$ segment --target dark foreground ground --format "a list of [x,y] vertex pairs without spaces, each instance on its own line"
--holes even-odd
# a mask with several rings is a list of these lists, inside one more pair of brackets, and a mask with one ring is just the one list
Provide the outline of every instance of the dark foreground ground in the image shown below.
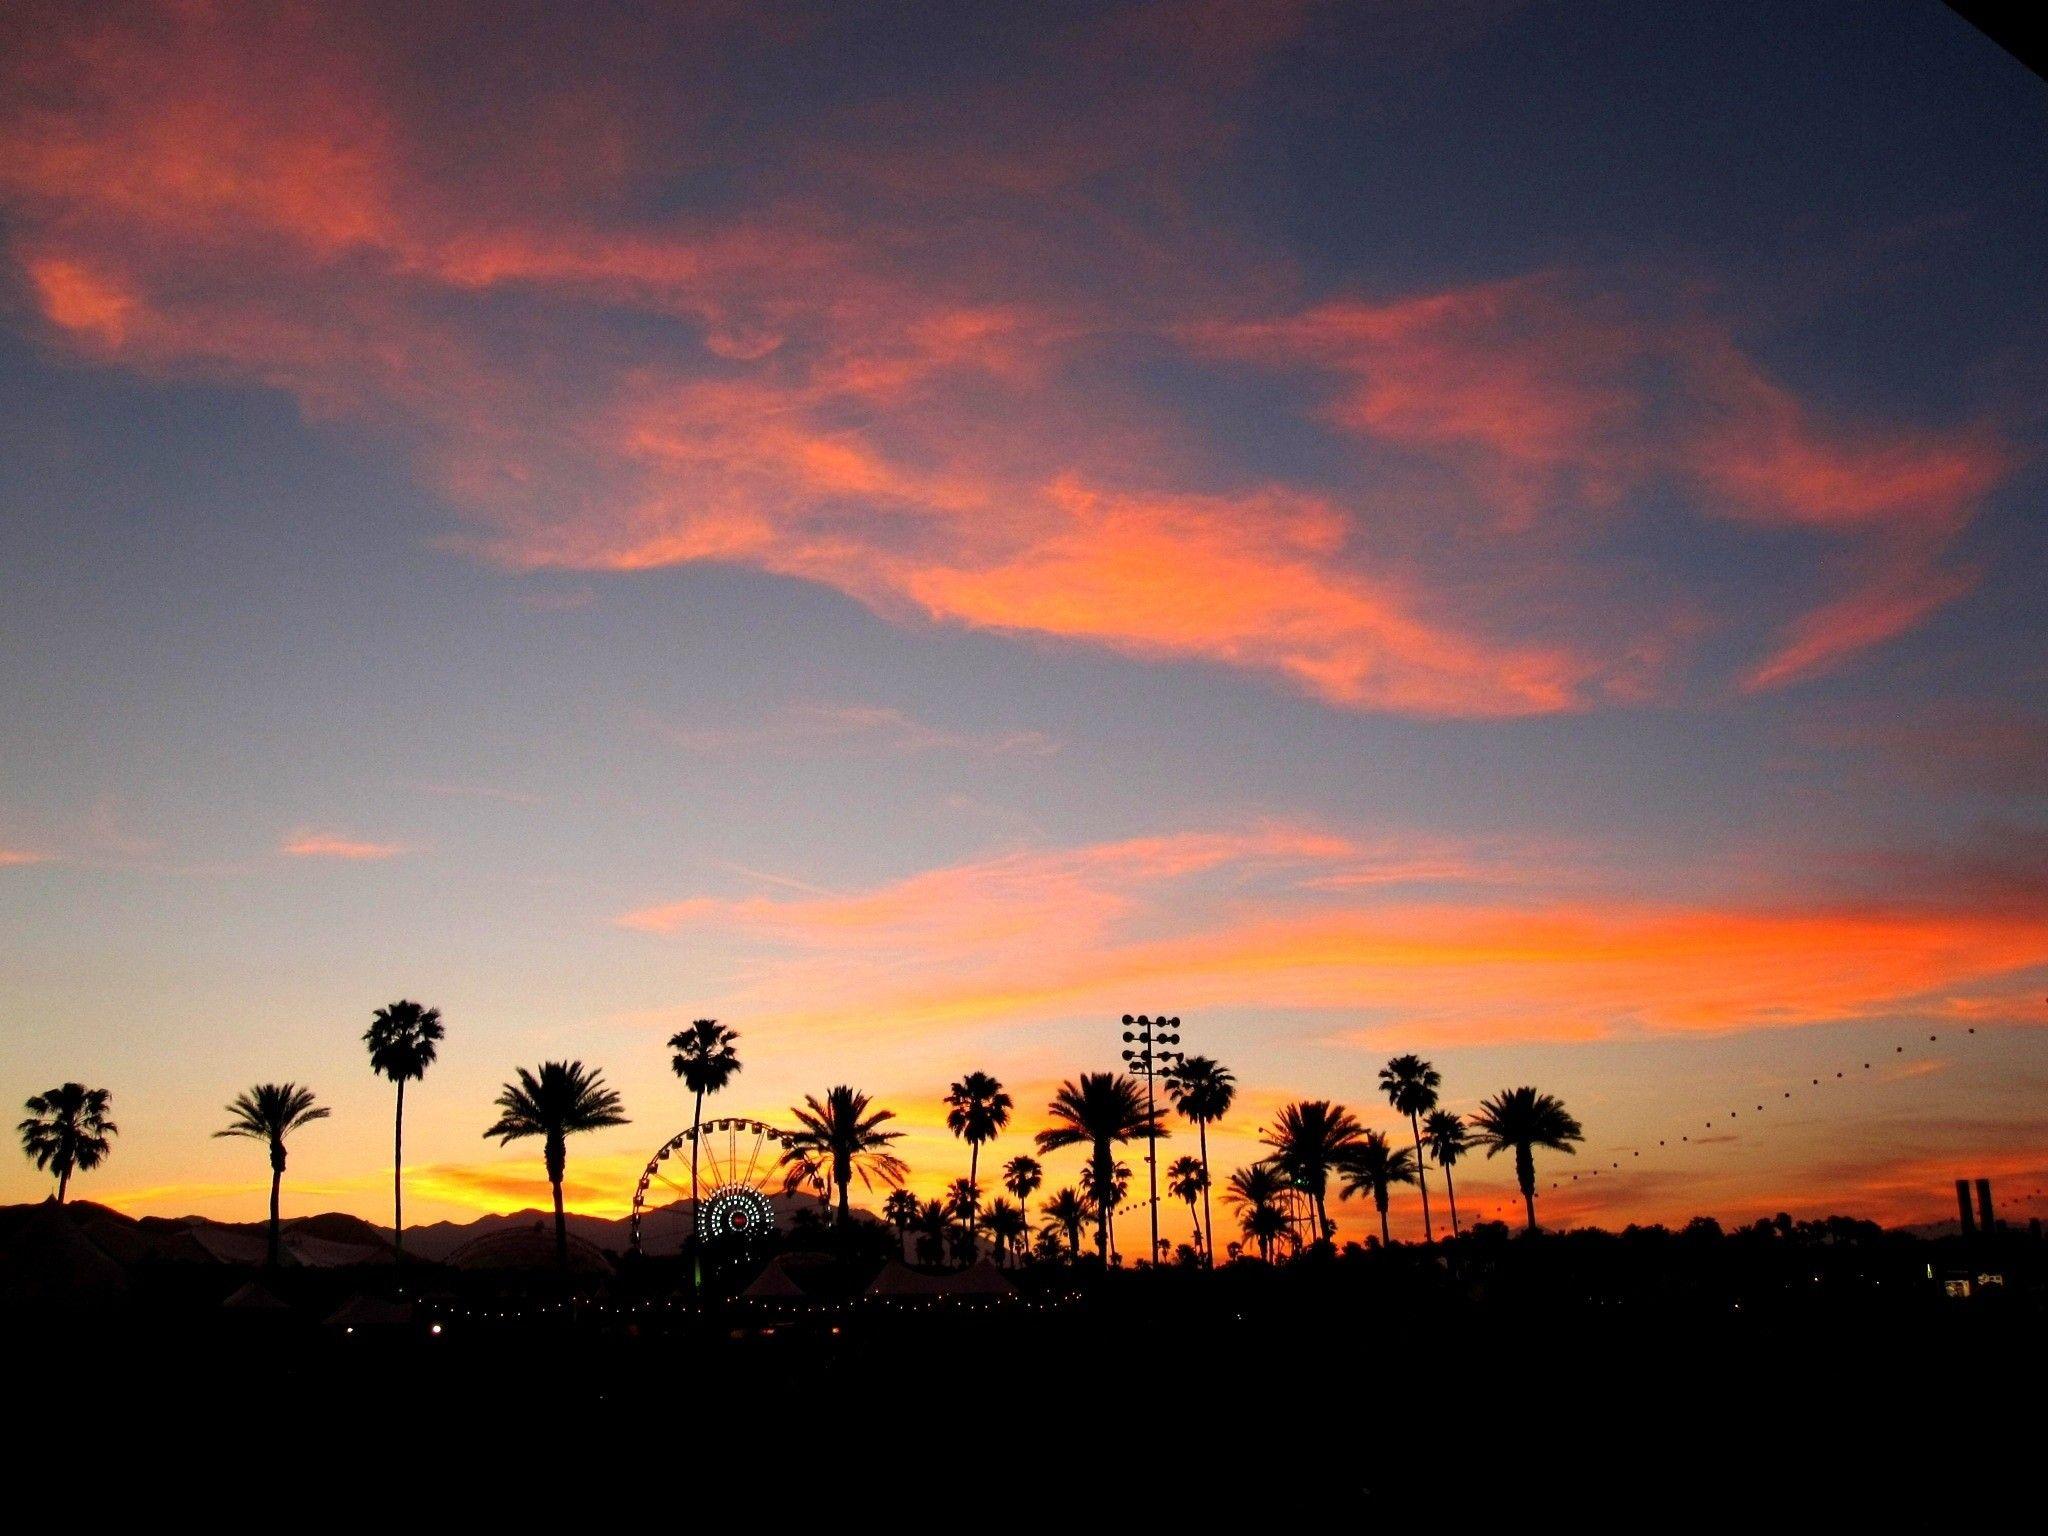
[[921,1528],[1426,1515],[1463,1522],[1509,1512],[1540,1527],[1618,1518],[1721,1527],[1768,1518],[2015,1523],[2007,1497],[2038,1513],[2043,1472],[2044,1309],[2029,1277],[1965,1300],[1923,1276],[1850,1285],[1784,1270],[1742,1284],[1586,1290],[1576,1269],[1544,1258],[1543,1283],[1470,1285],[1436,1267],[1327,1262],[1208,1275],[1168,1271],[1064,1279],[1032,1305],[809,1304],[672,1311],[663,1285],[613,1285],[557,1312],[544,1284],[514,1298],[445,1298],[407,1324],[347,1332],[289,1317],[160,1310],[93,1319],[10,1318],[9,1373],[40,1397],[74,1395],[96,1406],[43,1444],[82,1446],[130,1487],[201,1489],[238,1503],[282,1497],[367,1518],[383,1504],[413,1520],[512,1517],[748,1526],[826,1516]]

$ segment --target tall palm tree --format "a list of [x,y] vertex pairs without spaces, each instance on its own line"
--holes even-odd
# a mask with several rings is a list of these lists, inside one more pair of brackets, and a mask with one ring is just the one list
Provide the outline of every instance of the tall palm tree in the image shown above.
[[1345,1151],[1338,1165],[1344,1177],[1342,1193],[1347,1196],[1370,1193],[1380,1217],[1383,1246],[1392,1246],[1388,1219],[1389,1193],[1392,1185],[1417,1183],[1418,1175],[1415,1156],[1407,1149],[1393,1149],[1386,1136],[1377,1131],[1367,1131],[1362,1139]]
[[[1106,1190],[1114,1185],[1115,1162],[1112,1145],[1153,1134],[1163,1137],[1168,1133],[1158,1125],[1159,1112],[1147,1108],[1144,1094],[1130,1077],[1109,1073],[1088,1073],[1062,1084],[1046,1111],[1055,1123],[1035,1136],[1036,1145],[1041,1154],[1080,1144],[1090,1147],[1089,1178]],[[1098,1252],[1105,1266],[1109,1260],[1111,1204],[1098,1205]]]
[[1274,1242],[1290,1229],[1284,1201],[1288,1190],[1287,1178],[1273,1163],[1263,1161],[1235,1171],[1229,1178],[1225,1204],[1238,1208],[1242,1230],[1258,1244],[1261,1258],[1270,1262]]
[[579,1061],[543,1063],[537,1075],[517,1068],[517,1082],[505,1084],[495,1102],[501,1111],[499,1120],[482,1134],[504,1145],[517,1138],[543,1137],[544,1164],[552,1192],[558,1266],[567,1268],[567,1234],[562,1187],[566,1168],[566,1136],[628,1123],[618,1094],[604,1085],[600,1069],[586,1069]]
[[[965,1139],[970,1146],[970,1182],[978,1189],[978,1154],[980,1145],[994,1137],[1008,1124],[1013,1101],[997,1080],[988,1074],[975,1070],[951,1085],[946,1097],[948,1129],[957,1137]],[[970,1214],[967,1226],[971,1246],[978,1214],[978,1205]]]
[[1280,1112],[1275,1126],[1262,1133],[1262,1142],[1274,1151],[1271,1161],[1309,1201],[1316,1217],[1316,1230],[1320,1241],[1329,1242],[1335,1230],[1328,1217],[1326,1196],[1329,1173],[1363,1135],[1363,1126],[1341,1105],[1318,1099],[1287,1104]]
[[1029,1229],[1028,1201],[1030,1197],[1043,1183],[1043,1170],[1038,1161],[1028,1155],[1021,1154],[1012,1158],[1004,1165],[1003,1178],[1006,1189],[1018,1199],[1025,1228]]
[[30,1115],[17,1125],[24,1153],[40,1171],[53,1172],[57,1180],[57,1202],[65,1203],[72,1173],[93,1171],[110,1155],[110,1138],[118,1133],[118,1127],[107,1117],[111,1102],[111,1090],[87,1088],[78,1082],[67,1082],[24,1101]]
[[1451,1111],[1439,1109],[1430,1113],[1423,1123],[1423,1140],[1443,1171],[1454,1235],[1459,1235],[1460,1227],[1452,1169],[1468,1148],[1467,1132],[1463,1120]]
[[1536,1230],[1533,1149],[1537,1146],[1573,1155],[1572,1143],[1583,1141],[1583,1128],[1557,1098],[1526,1086],[1504,1091],[1483,1102],[1470,1121],[1471,1143],[1485,1149],[1489,1159],[1505,1149],[1514,1151],[1517,1179],[1524,1197],[1527,1230]]
[[394,1241],[398,1262],[404,1259],[404,1230],[402,1216],[402,1160],[405,1087],[408,1080],[420,1080],[436,1059],[438,1045],[445,1033],[439,1010],[403,999],[375,1010],[372,1024],[362,1037],[374,1071],[396,1084],[393,1187],[394,1209]]
[[688,1240],[693,1256],[692,1274],[693,1290],[700,1287],[701,1275],[697,1261],[697,1214],[699,1207],[699,1141],[704,1097],[722,1090],[743,1067],[736,1053],[737,1032],[711,1019],[697,1019],[690,1027],[671,1036],[667,1043],[672,1052],[672,1069],[694,1096],[691,1144],[691,1214]]
[[845,1085],[831,1087],[823,1102],[807,1094],[805,1107],[791,1109],[801,1127],[782,1159],[787,1164],[811,1157],[828,1164],[837,1193],[837,1217],[842,1228],[850,1223],[850,1186],[856,1175],[870,1190],[878,1182],[892,1189],[901,1187],[909,1166],[887,1149],[903,1133],[879,1128],[896,1115],[887,1109],[870,1110],[870,1096]]
[[1167,1170],[1168,1191],[1173,1196],[1181,1199],[1189,1206],[1191,1223],[1195,1227],[1196,1246],[1206,1252],[1208,1243],[1197,1209],[1197,1201],[1206,1198],[1208,1183],[1207,1169],[1201,1159],[1191,1156],[1184,1156],[1175,1160]]
[[213,1133],[216,1138],[243,1137],[267,1142],[272,1173],[266,1255],[268,1267],[275,1268],[279,1262],[281,1178],[286,1167],[286,1140],[293,1131],[329,1116],[329,1109],[317,1105],[313,1091],[289,1082],[281,1084],[259,1084],[226,1106],[231,1121],[226,1128]]
[[1043,1227],[1065,1235],[1069,1260],[1078,1257],[1081,1230],[1086,1220],[1087,1208],[1077,1191],[1071,1187],[1063,1187],[1050,1196],[1042,1207]]
[[921,1206],[916,1196],[907,1190],[899,1188],[891,1191],[884,1201],[883,1208],[884,1216],[897,1231],[900,1245],[906,1243],[911,1229],[916,1226],[921,1214]]
[[1023,1237],[1028,1229],[1023,1210],[999,1196],[991,1201],[982,1222],[995,1245],[999,1256],[1007,1254],[1010,1264],[1015,1265]]
[[1203,1177],[1203,1230],[1211,1236],[1204,1248],[1205,1262],[1213,1269],[1213,1221],[1209,1201],[1210,1176],[1206,1140],[1207,1125],[1221,1120],[1234,1104],[1235,1075],[1208,1057],[1187,1056],[1167,1078],[1168,1095],[1181,1115],[1198,1126]]
[[1421,1196],[1425,1226],[1425,1242],[1433,1242],[1433,1231],[1423,1155],[1420,1117],[1437,1107],[1441,1075],[1431,1063],[1411,1053],[1393,1057],[1379,1073],[1380,1086],[1393,1108],[1410,1119],[1414,1143],[1414,1174]]

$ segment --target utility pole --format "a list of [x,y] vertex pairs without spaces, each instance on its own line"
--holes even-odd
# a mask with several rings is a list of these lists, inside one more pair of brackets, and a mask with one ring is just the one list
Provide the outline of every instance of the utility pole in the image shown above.
[[1158,1220],[1159,1206],[1156,1149],[1157,1142],[1155,1084],[1157,1076],[1173,1072],[1185,1059],[1184,1052],[1156,1048],[1179,1045],[1180,1019],[1163,1015],[1157,1017],[1124,1015],[1122,1019],[1125,1047],[1121,1053],[1129,1071],[1145,1079],[1147,1104],[1149,1210],[1151,1243],[1148,1254],[1152,1263],[1157,1265],[1159,1241]]

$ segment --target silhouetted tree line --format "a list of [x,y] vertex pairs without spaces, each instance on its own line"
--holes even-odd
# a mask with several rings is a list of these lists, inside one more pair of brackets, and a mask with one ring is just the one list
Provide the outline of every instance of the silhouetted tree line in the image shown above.
[[[1438,1178],[1452,1237],[1467,1235],[1458,1209],[1454,1170],[1474,1152],[1511,1157],[1529,1231],[1537,1230],[1536,1154],[1573,1152],[1584,1131],[1558,1098],[1524,1085],[1491,1095],[1467,1118],[1440,1106],[1441,1073],[1419,1056],[1403,1053],[1386,1062],[1378,1086],[1410,1131],[1406,1146],[1364,1125],[1344,1104],[1312,1098],[1284,1104],[1259,1134],[1267,1155],[1222,1179],[1221,1202],[1237,1227],[1234,1238],[1219,1234],[1207,1134],[1237,1103],[1235,1074],[1212,1058],[1189,1055],[1163,1075],[1168,1106],[1151,1109],[1137,1080],[1114,1072],[1084,1073],[1059,1085],[1034,1140],[1038,1156],[1074,1147],[1086,1153],[1075,1182],[1048,1191],[1039,1157],[1019,1153],[1000,1167],[1001,1194],[985,1200],[979,1157],[1011,1124],[1013,1097],[991,1073],[973,1070],[949,1085],[945,1123],[968,1148],[968,1167],[940,1199],[920,1200],[904,1187],[909,1168],[895,1151],[894,1113],[851,1085],[836,1085],[792,1108],[795,1127],[779,1154],[783,1189],[816,1194],[818,1210],[798,1217],[805,1226],[850,1225],[853,1185],[884,1194],[879,1212],[902,1250],[927,1263],[968,1262],[987,1251],[1000,1263],[1075,1262],[1088,1253],[1105,1267],[1121,1264],[1115,1217],[1129,1201],[1131,1171],[1122,1150],[1171,1135],[1170,1115],[1194,1130],[1197,1149],[1164,1165],[1163,1197],[1186,1204],[1192,1240],[1140,1256],[1140,1262],[1214,1268],[1219,1256],[1277,1261],[1336,1249],[1330,1191],[1371,1202],[1381,1245],[1393,1245],[1390,1207],[1403,1190],[1415,1191],[1426,1248],[1437,1238],[1430,1182]],[[568,1253],[564,1193],[570,1136],[627,1122],[622,1103],[598,1070],[569,1059],[518,1070],[496,1098],[498,1117],[483,1134],[502,1143],[538,1138],[553,1201],[557,1259]],[[19,1133],[25,1155],[54,1178],[60,1204],[74,1176],[102,1166],[116,1136],[109,1091],[67,1082],[29,1099]],[[403,1258],[404,1120],[407,1085],[422,1082],[446,1033],[439,1010],[403,999],[376,1010],[363,1038],[372,1070],[394,1084],[393,1233]],[[268,1252],[276,1263],[282,1186],[291,1137],[329,1114],[309,1088],[289,1082],[256,1084],[228,1105],[229,1125],[215,1134],[261,1141],[271,1169]],[[698,1197],[697,1143],[705,1104],[742,1070],[736,1030],[701,1018],[668,1040],[672,1069],[692,1097],[691,1197]],[[1642,1247],[1669,1241],[1704,1253],[1717,1243],[1839,1247],[1871,1242],[1867,1222],[1805,1223],[1782,1216],[1729,1234],[1704,1217],[1677,1232],[1632,1227],[1615,1239]],[[1483,1223],[1469,1234],[1482,1246],[1496,1224]]]

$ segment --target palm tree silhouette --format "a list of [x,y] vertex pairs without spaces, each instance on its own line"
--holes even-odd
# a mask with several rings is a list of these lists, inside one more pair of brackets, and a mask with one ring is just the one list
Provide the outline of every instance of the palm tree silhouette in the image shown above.
[[[1062,1084],[1046,1111],[1056,1124],[1036,1134],[1037,1149],[1043,1153],[1083,1144],[1092,1150],[1084,1177],[1084,1190],[1099,1185],[1106,1190],[1114,1188],[1115,1161],[1111,1145],[1151,1134],[1168,1135],[1158,1124],[1159,1112],[1146,1107],[1144,1095],[1132,1079],[1113,1073],[1088,1073]],[[1112,1204],[1098,1204],[1098,1252],[1106,1265],[1110,1258]]]
[[702,1107],[705,1096],[722,1090],[743,1067],[736,1053],[737,1031],[721,1026],[714,1019],[697,1019],[688,1029],[671,1036],[667,1043],[672,1052],[672,1069],[694,1095],[691,1147],[691,1223],[688,1239],[693,1258],[692,1271],[693,1290],[701,1288],[701,1268],[697,1253],[697,1214],[699,1207],[699,1137],[701,1133]]
[[1423,1139],[1444,1174],[1445,1185],[1455,1237],[1461,1231],[1456,1203],[1452,1167],[1462,1157],[1468,1146],[1466,1128],[1461,1118],[1453,1112],[1439,1109],[1431,1112],[1423,1122]]
[[295,1130],[329,1116],[329,1109],[317,1105],[312,1090],[288,1082],[283,1084],[259,1084],[226,1106],[231,1119],[228,1127],[212,1134],[217,1138],[244,1137],[267,1142],[272,1171],[266,1256],[267,1266],[274,1269],[279,1263],[281,1178],[286,1167],[286,1138]]
[[1344,1177],[1342,1193],[1347,1196],[1369,1192],[1377,1209],[1381,1224],[1383,1245],[1392,1246],[1388,1219],[1389,1193],[1392,1185],[1417,1183],[1418,1173],[1415,1157],[1408,1149],[1394,1149],[1384,1135],[1377,1131],[1367,1131],[1363,1138],[1345,1151],[1338,1165]]
[[1027,1155],[1020,1154],[1012,1158],[1004,1165],[1003,1176],[1005,1186],[1018,1200],[1025,1230],[1029,1230],[1028,1199],[1043,1183],[1043,1170],[1038,1161]]
[[1433,1242],[1433,1232],[1422,1147],[1421,1116],[1437,1108],[1441,1075],[1430,1063],[1411,1053],[1393,1057],[1379,1073],[1379,1084],[1394,1109],[1410,1119],[1414,1143],[1414,1179],[1420,1190],[1425,1226],[1425,1242]]
[[907,1190],[899,1188],[891,1191],[884,1201],[883,1212],[885,1217],[897,1231],[900,1245],[907,1242],[909,1232],[918,1223],[921,1213],[921,1206],[916,1196]]
[[402,1216],[402,1163],[405,1084],[410,1080],[420,1080],[436,1059],[438,1044],[445,1036],[439,1010],[402,999],[374,1011],[372,1024],[363,1037],[374,1071],[396,1084],[393,1190],[394,1208],[394,1243],[398,1262],[404,1259],[404,1230]]
[[909,1166],[886,1148],[903,1134],[879,1129],[895,1116],[893,1110],[870,1110],[870,1096],[843,1084],[830,1088],[823,1102],[807,1094],[805,1107],[791,1109],[801,1127],[781,1160],[786,1164],[812,1157],[828,1165],[837,1193],[837,1217],[842,1228],[850,1222],[850,1186],[855,1175],[870,1190],[877,1181],[890,1188],[901,1188]]
[[919,1235],[916,1246],[919,1261],[934,1265],[943,1258],[945,1239],[950,1223],[946,1205],[938,1200],[932,1200],[922,1207],[918,1220]]
[[1527,1230],[1536,1231],[1533,1149],[1538,1146],[1573,1155],[1572,1143],[1584,1140],[1582,1127],[1557,1098],[1526,1086],[1502,1092],[1483,1102],[1470,1121],[1471,1144],[1485,1149],[1489,1159],[1505,1149],[1514,1151],[1517,1180],[1524,1197]]
[[1208,1182],[1207,1170],[1201,1159],[1193,1156],[1182,1156],[1169,1165],[1167,1172],[1168,1191],[1174,1197],[1182,1199],[1188,1206],[1198,1248],[1206,1250],[1207,1244],[1202,1223],[1196,1209],[1197,1201],[1206,1197]]
[[1242,1232],[1257,1243],[1261,1258],[1270,1263],[1274,1242],[1291,1230],[1284,1202],[1289,1187],[1285,1175],[1272,1163],[1263,1161],[1235,1171],[1229,1178],[1225,1203],[1239,1209]]
[[562,1187],[566,1168],[566,1136],[628,1123],[618,1094],[604,1085],[600,1069],[585,1069],[579,1061],[543,1063],[537,1076],[520,1067],[516,1082],[504,1085],[496,1102],[501,1112],[499,1120],[482,1134],[504,1145],[515,1139],[538,1136],[543,1138],[544,1165],[552,1192],[558,1267],[567,1268],[567,1234]]
[[983,1224],[995,1245],[999,1256],[1008,1253],[1010,1264],[1015,1265],[1022,1240],[1028,1228],[1022,1209],[997,1196],[990,1204],[983,1219]]
[[[970,1146],[970,1182],[978,1190],[978,1154],[980,1145],[997,1135],[1008,1122],[1012,1106],[1011,1097],[997,1080],[988,1074],[975,1070],[951,1085],[945,1100],[948,1106],[947,1126],[955,1136],[965,1139]],[[967,1223],[969,1244],[972,1248],[978,1205],[970,1210]]]
[[1130,1168],[1120,1161],[1111,1161],[1106,1179],[1099,1176],[1099,1165],[1091,1161],[1082,1166],[1079,1179],[1081,1197],[1087,1208],[1096,1212],[1106,1235],[1105,1263],[1115,1259],[1117,1252],[1114,1223],[1115,1215],[1127,1196],[1130,1177]]
[[1087,1207],[1073,1187],[1062,1187],[1049,1198],[1042,1208],[1043,1228],[1065,1236],[1069,1260],[1078,1257],[1081,1230],[1087,1216]]
[[1233,1105],[1235,1090],[1234,1074],[1208,1057],[1193,1056],[1185,1058],[1166,1080],[1168,1095],[1181,1115],[1198,1126],[1202,1169],[1203,1229],[1210,1236],[1204,1244],[1205,1262],[1213,1269],[1213,1221],[1209,1201],[1210,1176],[1206,1140],[1207,1125],[1222,1119]]
[[1262,1142],[1273,1150],[1272,1162],[1312,1204],[1320,1241],[1329,1242],[1335,1232],[1327,1213],[1326,1195],[1329,1173],[1363,1134],[1363,1126],[1341,1105],[1319,1100],[1293,1102],[1283,1107],[1273,1128],[1262,1133]]
[[977,1251],[975,1224],[980,1209],[980,1191],[969,1179],[956,1179],[948,1189],[945,1200],[948,1217],[955,1223],[954,1246],[956,1259],[964,1253],[970,1260]]
[[88,1089],[77,1082],[67,1082],[24,1101],[30,1115],[17,1125],[23,1149],[39,1171],[53,1172],[57,1180],[57,1201],[61,1206],[67,1199],[69,1180],[73,1173],[93,1171],[110,1155],[110,1138],[118,1134],[118,1128],[107,1116],[111,1102],[110,1089]]

